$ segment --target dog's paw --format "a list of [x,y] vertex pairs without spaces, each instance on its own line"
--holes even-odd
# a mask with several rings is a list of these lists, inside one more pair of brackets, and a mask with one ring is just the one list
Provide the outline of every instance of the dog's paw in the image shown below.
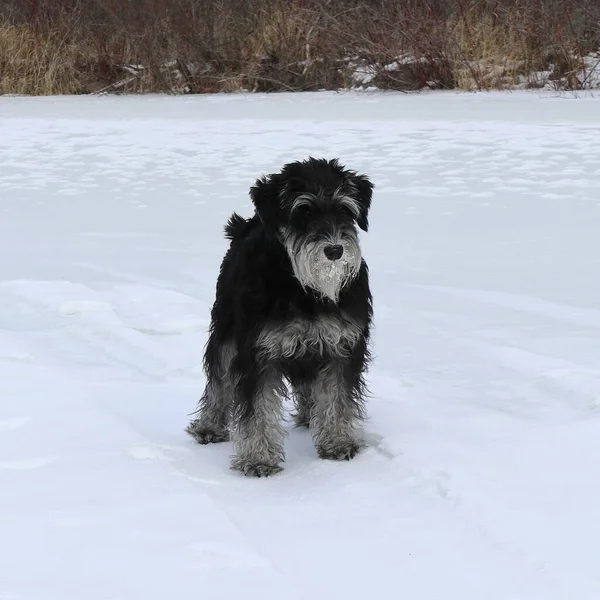
[[258,478],[267,477],[280,473],[283,469],[282,467],[276,464],[271,464],[251,463],[246,461],[242,461],[234,459],[231,466],[232,469],[240,472],[247,477],[254,477]]
[[197,442],[204,445],[212,443],[217,443],[229,441],[229,433],[225,430],[217,430],[197,425],[197,424],[192,423],[186,428],[186,432],[192,436]]
[[321,447],[317,448],[317,451],[319,458],[327,460],[334,460],[339,461],[346,460],[348,461],[354,458],[361,450],[361,444],[357,442],[353,441],[331,447]]

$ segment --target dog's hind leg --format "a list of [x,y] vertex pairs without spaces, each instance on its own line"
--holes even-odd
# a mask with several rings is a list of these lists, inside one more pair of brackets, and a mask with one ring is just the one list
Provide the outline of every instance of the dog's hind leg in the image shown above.
[[229,440],[229,417],[231,408],[230,403],[224,390],[225,386],[220,382],[209,382],[206,387],[199,403],[198,418],[194,419],[187,427],[186,430],[199,444],[204,444],[224,442]]
[[295,388],[294,397],[294,403],[296,408],[296,412],[293,415],[295,426],[299,428],[309,428],[314,405],[314,399],[309,386],[302,385]]
[[293,391],[293,398],[295,410],[292,416],[296,427],[301,428],[309,428],[312,413],[314,405],[314,396],[310,376],[303,373],[295,373],[290,376],[290,381]]
[[311,428],[314,432],[313,437],[319,458],[337,460],[351,460],[359,451],[363,444],[360,436],[360,432],[364,409],[362,395],[362,379],[343,361],[335,361],[324,366],[320,369],[313,382],[313,391],[315,403],[311,416]]
[[231,364],[235,351],[233,343],[228,342],[216,348],[214,341],[210,340],[206,351],[205,362],[207,377],[207,383],[203,394],[199,402],[198,417],[189,424],[185,430],[201,444],[215,443],[228,441],[234,390],[234,383],[231,373]]
[[246,377],[239,385],[235,408],[237,429],[235,439],[236,453],[232,459],[231,467],[247,476],[262,477],[270,476],[282,470],[281,464],[284,459],[283,399],[287,393],[281,373],[276,368],[267,368],[259,377]]

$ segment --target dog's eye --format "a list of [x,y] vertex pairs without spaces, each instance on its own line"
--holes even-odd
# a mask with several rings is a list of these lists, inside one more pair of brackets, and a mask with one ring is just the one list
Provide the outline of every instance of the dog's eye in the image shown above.
[[311,212],[311,206],[307,204],[302,204],[295,208],[294,207],[293,214],[294,216],[305,217],[309,216]]

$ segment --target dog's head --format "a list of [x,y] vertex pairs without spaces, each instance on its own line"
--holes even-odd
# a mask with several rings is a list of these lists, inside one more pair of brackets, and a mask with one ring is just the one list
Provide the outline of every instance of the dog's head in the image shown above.
[[373,185],[367,177],[345,169],[337,160],[312,159],[289,163],[278,173],[259,179],[251,190],[251,196],[258,215],[268,236],[281,242],[287,251],[296,277],[304,287],[309,287],[336,302],[344,285],[358,274],[362,259],[356,226],[367,232]]

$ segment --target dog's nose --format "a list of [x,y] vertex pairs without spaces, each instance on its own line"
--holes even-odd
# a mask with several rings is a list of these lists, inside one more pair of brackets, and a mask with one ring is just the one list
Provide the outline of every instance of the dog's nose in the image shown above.
[[324,253],[327,258],[332,261],[338,260],[342,256],[343,252],[343,245],[329,245],[324,248]]

